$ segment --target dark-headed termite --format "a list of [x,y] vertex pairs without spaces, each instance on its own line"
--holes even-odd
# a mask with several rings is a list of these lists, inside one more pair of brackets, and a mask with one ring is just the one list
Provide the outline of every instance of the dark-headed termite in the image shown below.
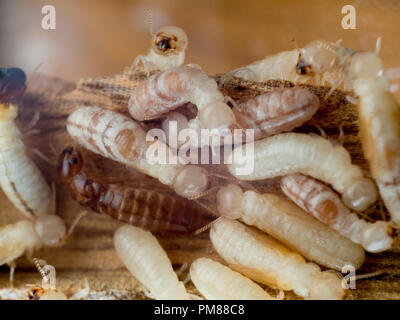
[[160,192],[152,189],[123,187],[118,185],[104,183],[94,179],[86,174],[83,169],[84,161],[79,151],[69,147],[63,151],[59,159],[58,168],[58,174],[62,181],[69,186],[70,192],[73,198],[80,204],[97,212],[109,215],[115,219],[140,227],[152,232],[159,233],[192,233],[210,223],[213,218],[212,214],[202,207],[188,200],[167,192]]

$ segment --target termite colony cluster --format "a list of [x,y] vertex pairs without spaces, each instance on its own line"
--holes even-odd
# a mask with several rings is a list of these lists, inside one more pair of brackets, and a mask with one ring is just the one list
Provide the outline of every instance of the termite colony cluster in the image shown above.
[[[190,279],[205,299],[275,299],[261,285],[292,292],[305,299],[341,299],[347,296],[338,273],[348,266],[358,269],[365,260],[365,250],[374,254],[392,248],[396,228],[400,225],[400,108],[388,88],[378,53],[355,51],[327,41],[315,41],[302,48],[276,54],[216,78],[208,76],[196,65],[183,65],[188,42],[186,33],[178,27],[164,27],[153,34],[151,47],[147,55],[138,57],[127,73],[113,77],[113,82],[128,83],[127,87],[98,85],[99,94],[76,90],[73,97],[80,105],[67,117],[66,129],[78,147],[67,147],[59,157],[58,176],[68,186],[72,198],[84,207],[107,215],[126,223],[115,232],[114,243],[118,255],[129,270],[148,290],[150,296],[156,299],[188,299],[195,298],[178,278],[167,255],[151,232],[175,234],[209,232],[212,244],[226,265],[208,258],[198,258],[190,266]],[[27,220],[0,229],[0,264],[11,264],[18,257],[41,247],[61,244],[69,234],[62,220],[54,214],[54,202],[51,190],[37,168],[27,156],[14,120],[18,112],[12,98],[22,94],[25,87],[25,76],[17,69],[2,69],[1,80],[0,137],[0,184],[7,197],[27,216]],[[293,130],[311,122],[319,107],[339,88],[354,91],[347,99],[358,106],[358,118],[364,154],[369,163],[370,173],[353,164],[349,151],[338,142],[321,135],[303,133]],[[105,182],[85,169],[84,149],[133,169],[153,178],[174,191],[159,192],[150,188],[128,188],[121,185]],[[227,156],[232,162],[225,164],[201,165],[196,160],[159,163],[147,157],[151,148],[171,154],[183,145],[219,153],[229,148],[224,138],[234,135],[236,129],[252,129],[255,135],[236,145]],[[233,79],[261,83],[279,80],[282,85],[243,101],[223,94],[223,87]],[[168,139],[172,123],[180,131],[191,128],[195,133],[208,128],[217,139],[213,142],[173,141]],[[376,205],[380,195],[391,217],[390,221],[366,221],[362,217]],[[155,128],[162,129],[167,138],[149,142],[146,138],[148,131]],[[327,89],[325,97],[318,97],[311,89],[315,84]],[[260,186],[270,182],[279,187],[273,192],[264,192]],[[80,83],[80,88],[92,85],[89,79]],[[243,152],[251,144],[254,152]],[[243,175],[245,167],[253,168]]]

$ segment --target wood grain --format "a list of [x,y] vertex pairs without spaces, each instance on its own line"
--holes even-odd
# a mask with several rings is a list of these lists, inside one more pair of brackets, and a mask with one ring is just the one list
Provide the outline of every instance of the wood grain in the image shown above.
[[[71,199],[66,189],[56,177],[56,161],[58,153],[65,147],[73,143],[65,129],[65,121],[68,114],[80,105],[96,105],[124,112],[130,94],[136,85],[145,78],[145,74],[135,74],[128,68],[116,76],[83,80],[76,85],[54,78],[35,76],[20,104],[19,124],[22,132],[36,111],[40,111],[41,116],[36,128],[40,130],[39,134],[23,137],[29,150],[37,149],[50,158],[51,163],[46,162],[31,152],[32,158],[39,166],[49,183],[55,181],[57,192],[57,212],[69,225],[82,208]],[[89,282],[91,292],[88,299],[146,299],[143,288],[125,268],[118,258],[113,248],[113,234],[119,223],[105,216],[90,212],[80,222],[66,245],[60,248],[45,248],[35,253],[35,257],[44,259],[57,269],[57,288],[70,295],[81,289],[86,278]],[[355,106],[346,101],[346,94],[336,90],[329,98],[325,99],[328,89],[304,85],[317,94],[322,102],[322,106],[313,119],[295,131],[300,132],[312,132],[319,134],[316,123],[322,128],[331,139],[338,139],[341,125],[345,134],[345,147],[350,151],[354,163],[359,165],[367,172],[368,166],[362,154],[358,133],[358,127]],[[396,238],[396,249],[379,254],[368,254],[365,264],[357,271],[359,275],[379,271],[380,275],[367,279],[357,281],[357,289],[349,291],[349,299],[400,299],[400,252]],[[159,236],[158,238],[176,267],[202,256],[222,261],[211,246],[207,232],[196,236]],[[0,297],[13,297],[25,298],[28,284],[40,285],[41,279],[40,275],[26,258],[22,258],[17,261],[14,289],[10,289],[7,266],[0,267]],[[277,81],[270,81],[266,83],[252,83],[234,78],[227,81],[222,89],[223,93],[238,101],[244,100],[280,86],[290,86],[294,84]],[[133,181],[138,180],[138,176],[117,163],[89,154],[98,170],[110,178],[118,180],[129,175]],[[23,218],[6,198],[3,193],[0,193],[0,223],[10,223]],[[277,191],[273,181],[269,183],[257,182],[252,185],[261,190]],[[370,219],[381,218],[378,207],[369,214]],[[295,295],[289,292],[285,298],[296,299]],[[158,183],[149,177],[144,183]],[[193,285],[189,282],[188,286],[194,294]]]

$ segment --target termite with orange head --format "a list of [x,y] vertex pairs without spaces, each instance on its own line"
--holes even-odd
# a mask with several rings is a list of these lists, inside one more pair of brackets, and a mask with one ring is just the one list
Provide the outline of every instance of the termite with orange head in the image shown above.
[[171,262],[156,238],[149,232],[133,226],[124,225],[115,232],[114,239],[114,245],[119,257],[128,269],[150,292],[153,297],[158,300],[162,299],[173,300],[188,300],[189,296],[182,282],[179,281],[177,276],[172,267]]
[[[143,127],[136,121],[119,113],[97,107],[84,107],[75,111],[68,117],[67,124],[67,130],[71,137],[79,144],[93,152],[126,165],[132,167],[141,172],[151,176],[157,179],[162,183],[173,187],[177,194],[186,198],[195,198],[202,194],[208,187],[208,177],[206,171],[200,167],[193,165],[183,166],[177,157],[174,162],[172,160],[171,151],[168,146],[160,141],[152,142],[146,140],[147,133]],[[163,153],[167,157],[163,161],[151,152],[156,146],[157,152]]]
[[[232,163],[228,165],[229,171],[240,180],[261,180],[296,173],[300,173],[311,176],[331,185],[334,189],[340,193],[345,204],[350,208],[357,211],[363,211],[377,201],[377,191],[374,182],[367,178],[359,167],[352,164],[349,152],[342,146],[333,144],[328,140],[319,136],[297,133],[283,133],[254,142],[253,152],[243,153],[243,146],[238,146],[233,150],[231,159]],[[244,168],[254,168],[249,172],[240,169]]]
[[[83,206],[91,209],[99,213],[106,214],[116,219],[145,229],[157,233],[170,233],[175,234],[192,233],[208,224],[213,217],[212,213],[204,208],[186,199],[177,196],[171,192],[160,191],[148,188],[130,188],[116,183],[110,184],[101,180],[99,177],[95,177],[87,174],[84,168],[84,160],[80,152],[71,147],[64,150],[59,159],[58,168],[58,173],[60,178],[69,188],[71,196]],[[178,181],[179,185],[186,185],[178,173]],[[191,176],[190,171],[186,179]]]
[[258,285],[249,279],[237,272],[217,262],[207,258],[199,258],[193,262],[190,268],[190,276],[192,281],[203,296],[209,300],[272,300],[275,298],[272,297]]
[[260,194],[254,191],[244,191],[237,185],[230,184],[219,189],[216,202],[218,211],[221,216],[232,219],[239,219],[249,225],[254,226],[263,231],[269,234],[308,259],[316,262],[320,264],[340,271],[346,265],[352,265],[355,269],[361,266],[365,258],[364,251],[360,245],[354,243],[326,225],[320,222],[289,200],[281,196],[270,194]]
[[351,213],[344,205],[342,201],[334,191],[322,183],[310,177],[299,174],[292,174],[282,178],[281,182],[281,186],[284,193],[299,206],[319,220],[336,230],[341,234],[356,243],[360,243],[368,252],[380,252],[389,249],[393,242],[392,233],[392,229],[388,223],[384,221],[378,221],[371,223],[365,221],[359,218],[355,213]]
[[343,288],[341,279],[333,273],[328,271],[321,272],[320,268],[314,263],[307,263],[303,257],[287,248],[277,241],[258,230],[247,226],[237,221],[223,218],[216,222],[212,227],[210,233],[211,240],[215,249],[224,260],[228,263],[231,268],[256,281],[277,288],[284,290],[292,290],[298,295],[307,299],[342,299],[345,293]]
[[167,70],[153,75],[135,88],[130,98],[128,107],[130,113],[133,118],[139,121],[161,118],[167,113],[174,110],[185,103],[190,102],[197,106],[198,114],[196,118],[189,121],[188,126],[193,129],[214,129],[222,135],[224,131],[228,130],[234,127],[236,123],[234,114],[230,107],[224,102],[225,98],[219,90],[216,81],[203,72],[201,69],[189,66],[174,67]]
[[185,52],[188,46],[188,38],[184,30],[175,26],[163,26],[156,33],[152,34],[150,50],[147,55],[141,55],[136,58],[133,64],[135,66],[142,64],[145,72],[149,72],[153,70],[165,70],[169,68],[182,65],[185,59]]

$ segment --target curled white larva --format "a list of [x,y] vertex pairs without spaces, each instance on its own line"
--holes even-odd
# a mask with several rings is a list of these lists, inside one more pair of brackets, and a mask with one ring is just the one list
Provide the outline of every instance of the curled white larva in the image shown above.
[[341,271],[345,265],[351,265],[355,268],[360,267],[364,261],[365,257],[363,248],[359,245],[354,243],[331,228],[315,219],[302,209],[294,204],[288,199],[272,194],[265,194],[261,195],[253,191],[245,191],[242,202],[243,210],[242,220],[247,224],[254,226],[266,232],[305,257],[322,265]]
[[27,252],[31,252],[41,246],[41,242],[37,234],[34,229],[32,221],[25,220],[13,224],[5,225],[0,227],[0,265],[6,264],[10,263]]
[[256,281],[278,288],[285,290],[294,290],[295,293],[307,299],[341,299],[344,294],[340,279],[334,273],[321,272],[320,268],[315,264],[306,262],[303,257],[285,247],[277,241],[258,230],[246,226],[235,220],[221,218],[212,227],[210,233],[211,240],[214,247],[223,259],[228,263],[230,267]]
[[190,268],[190,276],[192,281],[203,296],[209,300],[272,300],[273,298],[258,285],[249,279],[239,273],[232,270],[230,268],[208,258],[199,258],[193,262]]
[[[363,172],[358,166],[352,164],[350,155],[346,149],[339,145],[334,145],[330,142],[322,137],[297,133],[284,133],[254,142],[254,152],[243,153],[243,145],[236,147],[231,155],[232,164],[228,165],[229,171],[240,180],[259,180],[277,177],[295,173],[302,173],[316,178],[332,185],[333,188],[342,194],[349,188],[353,187],[361,180],[365,179]],[[353,189],[353,195],[367,199],[363,201],[364,209],[376,201],[376,193],[370,193],[357,192]],[[351,198],[347,197],[347,202],[358,203],[358,198]],[[245,174],[241,173],[245,167]],[[364,189],[364,184],[359,185],[365,190]],[[248,170],[248,168],[253,168],[253,170]]]
[[68,117],[67,124],[67,129],[70,136],[81,145],[91,151],[132,167],[155,178],[158,178],[162,183],[171,184],[180,166],[175,164],[163,164],[155,158],[155,163],[151,163],[151,159],[147,158],[147,152],[151,146],[156,146],[158,151],[164,151],[167,156],[170,150],[165,144],[146,141],[146,131],[134,120],[119,113],[97,107],[84,107],[75,111]]
[[30,218],[52,213],[52,195],[49,186],[34,162],[30,159],[26,153],[26,148],[21,139],[21,134],[14,122],[14,120],[18,113],[18,108],[14,105],[0,104],[0,185],[4,192],[12,203],[25,215]]
[[150,292],[156,299],[166,299],[171,300],[190,299],[183,284],[179,280],[173,269],[170,261],[167,255],[160,245],[156,238],[149,232],[136,227],[126,225],[121,227],[115,232],[114,239],[114,245],[118,255],[128,269]]

